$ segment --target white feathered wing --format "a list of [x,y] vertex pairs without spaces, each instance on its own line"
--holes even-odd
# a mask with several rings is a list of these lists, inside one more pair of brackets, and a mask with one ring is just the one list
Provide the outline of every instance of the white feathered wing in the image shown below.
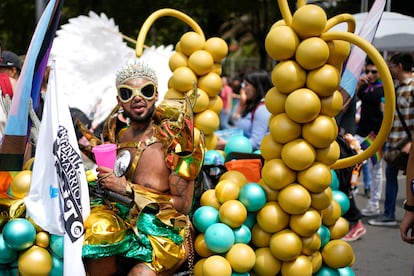
[[[87,16],[83,15],[69,19],[68,23],[61,26],[53,43],[49,60],[55,60],[58,91],[66,95],[70,107],[79,108],[92,120],[92,126],[95,127],[107,117],[116,104],[116,98],[115,75],[116,71],[132,59],[136,59],[135,50],[125,43],[117,25],[102,12],[99,16],[91,10]],[[143,55],[138,59],[144,61],[156,70],[159,83],[159,99],[163,98],[167,88],[168,80],[172,74],[168,65],[169,59],[173,52],[173,45],[166,46],[152,47],[144,49]]]

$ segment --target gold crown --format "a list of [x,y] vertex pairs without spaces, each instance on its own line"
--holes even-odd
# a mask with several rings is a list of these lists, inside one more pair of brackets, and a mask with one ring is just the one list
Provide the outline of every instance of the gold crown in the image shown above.
[[157,79],[155,71],[151,68],[145,63],[143,62],[133,61],[122,67],[116,74],[116,85],[117,87],[131,79],[138,78],[143,78],[148,80],[152,82],[157,86]]

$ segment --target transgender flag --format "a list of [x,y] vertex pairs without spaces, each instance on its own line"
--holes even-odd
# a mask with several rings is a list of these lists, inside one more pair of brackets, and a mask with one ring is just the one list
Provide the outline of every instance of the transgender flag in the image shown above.
[[[347,61],[346,66],[342,74],[341,79],[340,85],[349,95],[351,99],[354,96],[357,84],[363,67],[365,63],[366,53],[358,47],[354,46],[351,51]],[[370,10],[362,26],[358,35],[366,40],[371,43],[372,43],[384,10],[386,0],[376,0]]]
[[5,129],[5,134],[2,142],[0,145],[0,173],[6,174],[8,173],[3,171],[21,171],[23,164],[23,159],[26,146],[28,130],[29,130],[29,112],[30,100],[32,100],[35,110],[39,103],[41,86],[49,55],[52,44],[60,18],[60,14],[63,4],[63,0],[50,0],[43,13],[37,25],[30,44],[22,70],[21,74],[17,82]]

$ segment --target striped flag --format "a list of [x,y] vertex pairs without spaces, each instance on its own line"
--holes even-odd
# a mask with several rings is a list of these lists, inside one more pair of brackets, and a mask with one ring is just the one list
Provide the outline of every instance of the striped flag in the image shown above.
[[8,118],[5,129],[5,134],[0,149],[0,171],[20,171],[23,165],[23,161],[29,129],[29,114],[30,98],[36,110],[40,100],[40,95],[41,85],[49,56],[50,51],[59,21],[63,0],[50,0],[43,13],[38,23],[32,38],[20,76],[17,82]]
[[[342,74],[341,79],[340,85],[349,95],[351,99],[354,96],[356,88],[360,75],[365,63],[366,53],[358,47],[353,46],[347,61],[346,66]],[[366,40],[371,43],[372,43],[383,13],[386,2],[386,0],[376,0],[370,10],[360,30],[358,35]]]
[[[375,133],[371,132],[370,133],[360,144],[361,148],[361,149],[365,150],[366,149],[372,144],[376,137]],[[379,161],[382,157],[382,149],[378,150],[380,151],[375,152],[375,154],[370,157],[370,159],[372,163],[373,167],[376,163],[380,162]]]
[[43,113],[33,167],[32,178],[29,194],[25,199],[27,217],[32,218],[36,224],[49,233],[64,236],[64,275],[85,275],[82,259],[82,248],[84,240],[84,221],[90,213],[88,184],[85,171],[68,105],[56,89],[56,72],[53,64],[51,68]]

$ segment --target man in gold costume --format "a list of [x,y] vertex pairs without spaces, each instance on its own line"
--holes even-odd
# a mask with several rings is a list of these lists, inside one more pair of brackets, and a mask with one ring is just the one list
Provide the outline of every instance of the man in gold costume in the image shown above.
[[[194,181],[202,165],[204,148],[203,138],[194,140],[193,113],[188,99],[166,100],[155,106],[158,99],[157,80],[154,70],[143,63],[135,61],[126,65],[118,71],[116,78],[118,104],[105,123],[103,134],[105,142],[117,143],[118,157],[114,170],[105,167],[97,166],[97,183],[102,188],[133,199],[133,207],[126,211],[116,205],[92,204],[91,216],[85,222],[86,233],[83,253],[87,270],[90,275],[119,275],[119,267],[132,262],[128,275],[171,275],[188,259],[190,270],[193,252],[191,235],[192,227],[188,216],[193,205]],[[117,171],[118,160],[126,168],[124,174]],[[120,160],[125,152],[127,163]]]

